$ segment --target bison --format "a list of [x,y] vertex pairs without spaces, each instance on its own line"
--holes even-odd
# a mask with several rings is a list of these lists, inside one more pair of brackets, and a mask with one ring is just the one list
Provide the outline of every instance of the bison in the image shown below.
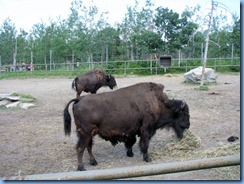
[[93,94],[95,94],[99,88],[103,86],[107,86],[111,89],[113,89],[117,84],[115,79],[114,76],[110,75],[107,75],[104,71],[100,69],[95,69],[97,70],[91,70],[86,73],[75,78],[72,83],[72,89],[74,89],[77,93],[77,98],[79,97],[82,92],[82,91],[89,92]]
[[81,171],[85,170],[83,162],[83,154],[86,147],[90,157],[90,165],[96,165],[98,164],[92,153],[93,137],[98,134],[101,138],[111,142],[114,146],[120,142],[124,142],[127,152],[127,157],[133,157],[132,147],[136,142],[136,136],[140,137],[139,143],[140,151],[142,152],[144,161],[148,162],[152,161],[148,154],[149,141],[156,132],[156,130],[168,127],[173,128],[178,138],[182,139],[184,130],[190,127],[189,117],[190,118],[188,105],[183,100],[169,99],[163,91],[164,87],[163,85],[150,82],[146,83],[141,83],[137,84],[110,92],[84,96],[70,100],[66,106],[63,113],[64,123],[64,131],[65,135],[70,135],[71,131],[71,117],[68,109],[70,104],[73,102],[73,113],[78,139],[76,147],[78,162],[78,166],[77,170]]

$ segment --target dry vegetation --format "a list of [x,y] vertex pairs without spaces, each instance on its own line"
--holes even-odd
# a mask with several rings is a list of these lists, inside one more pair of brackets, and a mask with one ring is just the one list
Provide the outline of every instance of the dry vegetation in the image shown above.
[[[1,151],[0,164],[0,177],[36,174],[64,172],[76,171],[77,161],[75,149],[76,139],[75,128],[72,121],[72,133],[71,137],[65,137],[63,131],[63,121],[62,112],[66,103],[71,99],[75,97],[75,92],[71,90],[71,85],[72,79],[60,78],[62,79],[26,79],[20,80],[6,79],[0,80],[0,93],[16,93],[29,94],[36,98],[36,106],[27,110],[19,109],[0,109],[0,136],[1,142],[0,147]],[[164,75],[141,77],[132,76],[124,78],[117,78],[118,88],[119,88],[140,82],[149,81],[165,84],[165,91],[170,98],[184,99],[190,107],[191,123],[191,127],[186,133],[184,138],[180,142],[171,130],[159,130],[150,142],[149,153],[153,160],[152,164],[215,157],[240,153],[240,138],[233,143],[226,140],[231,136],[235,136],[240,137],[240,74],[219,74],[218,80],[216,84],[210,85],[208,91],[200,91],[196,89],[198,86],[183,83],[183,75]],[[94,143],[94,155],[98,162],[98,166],[94,167],[89,165],[88,154],[85,152],[84,158],[85,166],[88,170],[122,167],[149,164],[142,161],[137,142],[134,148],[134,152],[135,156],[131,158],[126,157],[124,145],[120,144],[114,147],[109,143],[95,136]],[[240,166],[233,167],[228,167],[196,171],[139,178],[135,179],[186,180],[240,180]],[[101,88],[98,93],[110,91],[108,88]]]

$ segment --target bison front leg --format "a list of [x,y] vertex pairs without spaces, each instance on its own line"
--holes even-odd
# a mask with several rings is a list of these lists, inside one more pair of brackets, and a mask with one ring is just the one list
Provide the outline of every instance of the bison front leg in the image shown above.
[[125,146],[127,150],[127,156],[129,157],[133,157],[134,155],[132,148],[136,141],[136,137],[134,136],[130,138],[125,142]]
[[140,149],[143,154],[143,157],[144,161],[149,162],[151,162],[152,161],[148,154],[148,152],[149,142],[151,137],[149,132],[148,131],[144,131],[141,135],[140,141],[139,144]]
[[99,165],[98,164],[94,156],[93,157],[92,148],[93,142],[92,138],[91,138],[88,143],[87,150],[89,154],[90,158],[90,165],[97,166],[95,165]]

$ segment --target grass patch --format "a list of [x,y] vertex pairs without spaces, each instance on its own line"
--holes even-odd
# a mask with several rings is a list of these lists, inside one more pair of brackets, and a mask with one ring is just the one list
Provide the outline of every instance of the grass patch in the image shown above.
[[[13,110],[17,110],[21,108],[22,109],[27,109],[35,106],[36,98],[32,96],[29,94],[24,94],[16,93],[16,92],[6,97],[9,98],[7,103],[0,106],[0,111],[4,111],[9,109]],[[12,104],[15,103],[16,101],[16,104]],[[11,97],[13,98],[10,98]],[[17,97],[19,98],[16,98]]]
[[200,82],[191,83],[187,82],[183,82],[183,84],[188,85],[197,86],[199,87],[193,89],[197,90],[202,91],[208,91],[209,90],[209,86],[217,85],[219,83],[215,82],[204,82],[202,87],[201,85],[200,87]]
[[199,89],[201,91],[208,91],[209,90],[208,86],[199,86],[198,90]]
[[9,109],[5,106],[0,106],[0,111],[6,110]]
[[21,98],[20,102],[23,103],[32,102],[36,101],[36,98],[28,94],[13,93],[12,92],[11,96],[19,96]]
[[18,107],[14,107],[8,108],[5,106],[0,106],[0,111],[3,111],[12,110],[10,111],[14,110],[18,110],[19,108]]

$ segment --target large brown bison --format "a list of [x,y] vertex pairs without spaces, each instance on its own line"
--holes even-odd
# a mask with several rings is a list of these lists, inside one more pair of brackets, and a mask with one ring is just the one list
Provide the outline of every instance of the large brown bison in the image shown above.
[[100,69],[95,69],[97,70],[91,70],[86,73],[75,78],[72,83],[72,89],[74,89],[77,93],[77,98],[79,97],[82,92],[82,91],[89,92],[93,94],[95,94],[99,88],[103,86],[107,86],[111,89],[113,89],[117,84],[115,79],[114,76],[110,75],[107,75],[104,71]]
[[143,159],[147,162],[152,161],[148,154],[149,141],[156,132],[157,129],[161,129],[167,127],[172,127],[179,139],[182,139],[184,130],[189,128],[190,124],[189,118],[190,118],[188,106],[185,102],[181,100],[169,99],[163,91],[164,87],[163,85],[149,82],[150,83],[141,83],[114,91],[110,92],[84,96],[69,101],[64,110],[64,129],[65,135],[70,135],[71,131],[71,117],[68,108],[70,103],[74,102],[73,107],[73,114],[77,132],[78,140],[76,148],[78,159],[78,170],[84,170],[83,154],[86,147],[90,157],[90,165],[97,165],[97,162],[94,157],[92,151],[93,138],[97,133],[101,138],[111,142],[114,146],[119,142],[124,142],[127,150],[127,156],[132,158],[133,154],[132,148],[136,141],[136,136],[140,137],[139,144],[140,150],[143,155]]

